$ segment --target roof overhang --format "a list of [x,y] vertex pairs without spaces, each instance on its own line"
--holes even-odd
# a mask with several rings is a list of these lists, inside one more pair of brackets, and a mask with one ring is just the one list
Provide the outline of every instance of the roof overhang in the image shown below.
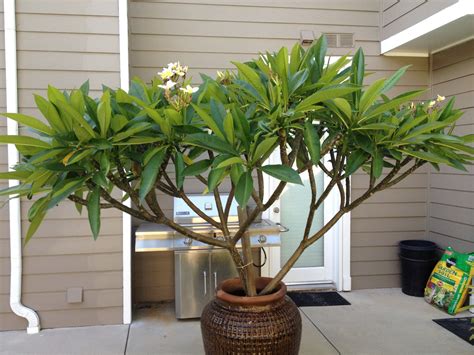
[[442,50],[474,38],[474,0],[459,0],[458,2],[446,8],[410,27],[386,39],[381,42],[381,54],[392,56],[410,56],[427,57],[431,54]]

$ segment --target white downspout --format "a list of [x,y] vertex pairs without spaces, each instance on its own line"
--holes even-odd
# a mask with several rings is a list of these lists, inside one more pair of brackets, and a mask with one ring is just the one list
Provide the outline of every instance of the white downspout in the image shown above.
[[[123,224],[123,242],[122,246],[123,260],[123,324],[130,324],[132,319],[131,275],[131,220],[131,216],[125,212],[122,214]],[[119,42],[120,74],[120,87],[127,92],[129,91],[129,47],[128,24],[128,0],[118,0],[119,18]],[[128,199],[123,203],[130,207],[132,202]]]
[[[27,333],[32,334],[38,333],[40,329],[40,322],[37,313],[33,310],[25,306],[21,303],[22,281],[22,250],[20,198],[15,198],[9,200],[10,240],[10,259],[11,263],[10,282],[10,307],[15,314],[21,317],[26,318],[28,322]],[[17,78],[16,37],[15,4],[15,0],[4,0],[5,58],[6,90],[6,106],[7,112],[18,113]],[[13,144],[8,144],[8,162],[9,170],[19,162],[19,152]],[[18,124],[15,120],[7,119],[7,135],[18,135]],[[20,182],[17,180],[9,180],[9,186],[16,186]]]

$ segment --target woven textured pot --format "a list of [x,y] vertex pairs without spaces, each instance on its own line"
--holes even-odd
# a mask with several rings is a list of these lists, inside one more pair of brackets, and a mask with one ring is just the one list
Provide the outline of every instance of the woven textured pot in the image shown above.
[[[298,308],[286,294],[286,285],[281,282],[276,292],[269,295],[252,297],[237,296],[243,294],[240,279],[228,279],[221,283],[217,289],[216,298],[205,307],[201,317],[201,327],[205,351],[209,355],[222,355],[226,354],[239,355],[249,354],[260,355],[297,355],[299,350],[301,338],[301,318]],[[270,282],[271,278],[257,278],[257,291],[262,289]]]

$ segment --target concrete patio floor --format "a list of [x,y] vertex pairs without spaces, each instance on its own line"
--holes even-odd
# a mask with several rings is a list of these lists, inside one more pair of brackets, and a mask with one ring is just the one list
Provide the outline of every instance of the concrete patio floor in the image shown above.
[[[341,294],[352,304],[348,306],[318,307],[305,307],[300,309],[303,321],[303,335],[300,355],[319,354],[473,354],[474,347],[433,322],[432,319],[449,318],[446,314],[425,303],[422,299],[403,295],[399,289],[376,289],[356,291]],[[197,320],[176,321],[172,304],[164,304],[136,310],[132,325],[101,326],[44,330],[36,335],[28,335],[24,332],[0,332],[0,354],[149,354],[172,355],[203,354],[199,323]],[[472,315],[468,313],[457,316]]]

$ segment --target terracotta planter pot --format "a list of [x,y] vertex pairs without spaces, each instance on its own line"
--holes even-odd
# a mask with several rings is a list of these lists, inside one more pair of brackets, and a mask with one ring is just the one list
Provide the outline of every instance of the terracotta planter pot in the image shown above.
[[[201,317],[201,327],[205,351],[209,355],[233,354],[238,355],[251,354],[294,355],[298,354],[301,340],[301,318],[298,308],[286,294],[286,287],[285,283],[280,283],[279,288],[272,294],[263,296],[249,297],[241,296],[243,292],[240,279],[228,279],[221,283],[217,289],[216,298],[205,307]],[[270,282],[271,278],[257,278],[257,289],[261,290]]]

